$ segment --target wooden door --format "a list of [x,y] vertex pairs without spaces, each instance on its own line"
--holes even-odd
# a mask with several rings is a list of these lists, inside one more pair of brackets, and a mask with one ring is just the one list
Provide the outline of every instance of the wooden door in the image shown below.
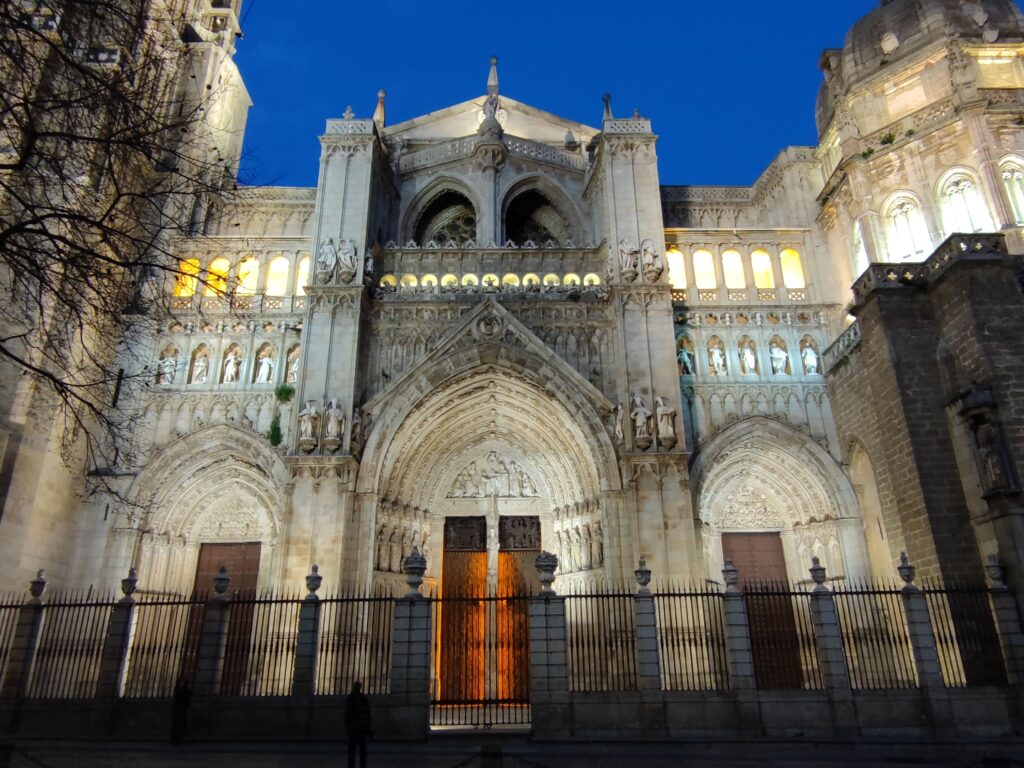
[[487,563],[485,518],[481,517],[446,518],[442,565],[441,600],[438,606],[440,633],[435,661],[437,678],[436,700],[442,703],[477,703],[485,698],[484,660],[486,635],[486,605]]
[[800,645],[794,611],[793,598],[790,592],[781,538],[778,533],[723,533],[722,538],[723,555],[739,570],[740,587],[744,593],[748,616],[755,673],[758,687],[766,689],[799,689],[803,687]]

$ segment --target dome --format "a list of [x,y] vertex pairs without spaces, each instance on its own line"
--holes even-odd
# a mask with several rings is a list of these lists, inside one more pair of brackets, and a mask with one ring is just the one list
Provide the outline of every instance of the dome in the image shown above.
[[841,50],[828,50],[823,55],[821,64],[826,80],[819,93],[816,118],[820,136],[827,127],[835,97],[860,79],[867,77],[933,43],[955,37],[967,42],[990,43],[1010,41],[1018,42],[1024,38],[1024,19],[1013,0],[882,0],[881,5],[851,27]]

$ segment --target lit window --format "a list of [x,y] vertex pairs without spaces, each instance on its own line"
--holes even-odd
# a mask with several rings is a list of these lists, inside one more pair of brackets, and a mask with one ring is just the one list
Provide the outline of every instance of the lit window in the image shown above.
[[481,283],[487,288],[496,288],[501,284],[497,275],[492,273],[488,273],[483,276]]
[[309,256],[304,256],[299,262],[297,270],[296,287],[296,295],[305,295],[305,288],[308,283],[308,279],[310,259]]
[[230,266],[230,261],[226,258],[217,258],[209,266],[207,272],[207,279],[205,291],[205,296],[216,296],[225,293],[227,289],[227,279]]
[[419,284],[416,276],[412,274],[403,274],[399,282],[401,287],[409,288],[410,287],[415,287]]
[[380,287],[385,288],[393,288],[397,287],[397,280],[393,274],[385,274],[380,278],[379,283]]
[[257,288],[259,273],[259,261],[254,257],[250,257],[240,263],[238,269],[238,293],[243,294],[254,294]]
[[735,250],[728,250],[722,253],[722,259],[724,278],[726,288],[731,289],[744,289],[746,285],[742,258],[739,252]]
[[454,288],[458,286],[459,282],[457,277],[453,274],[447,274],[442,277],[441,282],[442,287],[447,288]]
[[802,289],[806,287],[805,277],[799,253],[793,249],[785,249],[780,254],[780,263],[782,274],[783,282],[786,288],[791,289]]
[[461,281],[462,286],[469,287],[474,287],[478,285],[478,279],[475,274],[464,274]]
[[888,229],[888,250],[890,259],[895,261],[924,258],[931,244],[923,217],[916,200],[904,195],[892,202],[887,209]]
[[524,275],[522,282],[523,286],[531,286],[540,284],[540,279],[538,275],[534,273],[528,273]]
[[288,281],[290,265],[289,259],[284,256],[280,256],[273,259],[268,266],[266,292],[268,296],[282,296],[288,293]]
[[685,261],[683,254],[677,248],[673,247],[667,251],[666,256],[668,267],[668,277],[671,287],[674,289],[682,290],[687,288]]
[[196,290],[200,268],[200,263],[198,259],[189,259],[180,261],[174,289],[174,295],[181,297],[190,297],[194,295]]
[[775,281],[771,257],[766,251],[759,249],[752,252],[751,257],[751,263],[755,286],[757,289],[770,290],[775,288]]
[[601,283],[601,278],[597,274],[589,273],[584,276],[584,285],[590,287],[595,286],[599,286]]
[[709,251],[703,250],[699,250],[693,253],[693,264],[696,288],[701,289],[713,289],[717,287],[717,282],[713,256]]
[[568,286],[580,286],[580,279],[578,275],[574,273],[567,273],[563,279],[563,285]]
[[942,211],[943,222],[947,236],[958,232],[969,233],[992,229],[991,217],[973,179],[965,174],[955,174],[944,183],[940,192],[940,203]]
[[1002,178],[1005,191],[1010,202],[1016,224],[1020,225],[1024,224],[1024,168],[1015,164],[1003,166],[1002,173]]
[[427,274],[423,275],[420,281],[420,285],[423,287],[435,287],[437,284],[437,277],[433,274]]
[[543,281],[543,285],[553,287],[560,285],[560,279],[557,275],[553,273],[549,273],[544,276]]
[[508,273],[503,276],[502,281],[502,285],[507,286],[519,286],[520,282],[518,276],[513,273]]

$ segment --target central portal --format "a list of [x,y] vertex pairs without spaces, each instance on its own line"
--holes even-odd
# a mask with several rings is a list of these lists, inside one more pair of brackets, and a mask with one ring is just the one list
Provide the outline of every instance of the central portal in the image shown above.
[[434,725],[462,725],[523,724],[528,723],[529,667],[528,597],[533,563],[540,550],[540,518],[533,516],[499,516],[489,527],[487,517],[447,517],[445,524],[440,598],[437,602],[438,636],[435,641]]

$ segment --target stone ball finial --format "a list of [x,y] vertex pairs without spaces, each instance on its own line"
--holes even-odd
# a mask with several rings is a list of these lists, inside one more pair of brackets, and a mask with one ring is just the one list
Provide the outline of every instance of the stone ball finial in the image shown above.
[[214,591],[217,596],[225,596],[227,592],[231,580],[228,574],[226,566],[220,566],[217,573],[213,578]]
[[403,570],[406,575],[406,580],[410,590],[405,597],[421,597],[419,589],[422,584],[427,565],[426,558],[422,555],[417,547],[413,547],[411,554],[403,560]]
[[30,582],[29,590],[34,602],[40,602],[46,588],[47,582],[44,569],[37,570],[36,578]]
[[123,595],[122,601],[133,601],[133,595],[136,589],[138,581],[137,568],[131,567],[126,578],[121,580],[121,587]]
[[909,591],[916,590],[916,586],[913,583],[916,573],[916,568],[910,562],[907,553],[904,551],[900,553],[899,563],[897,570],[905,585],[904,590]]
[[312,564],[310,573],[305,577],[305,581],[308,592],[306,599],[311,600],[318,599],[316,593],[322,583],[323,578],[319,573],[319,569],[317,564]]
[[555,592],[552,587],[555,577],[554,573],[559,564],[558,557],[552,553],[546,551],[542,551],[535,560],[535,567],[538,573],[538,579],[541,584],[541,594],[546,595],[554,595]]
[[650,594],[649,586],[651,579],[651,569],[647,567],[645,558],[640,558],[638,566],[634,573],[635,578],[639,586],[639,594]]

